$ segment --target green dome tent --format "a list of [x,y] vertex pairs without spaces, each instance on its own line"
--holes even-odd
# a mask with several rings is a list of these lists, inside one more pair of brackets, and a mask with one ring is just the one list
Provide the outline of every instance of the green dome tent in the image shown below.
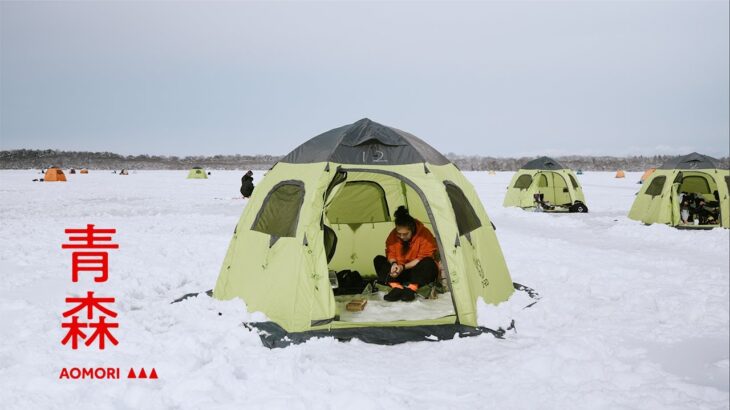
[[[366,119],[328,131],[304,143],[275,164],[258,185],[237,224],[213,293],[214,298],[225,300],[240,297],[251,311],[262,311],[272,322],[249,324],[269,336],[264,342],[270,346],[278,346],[315,336],[333,336],[341,339],[358,338],[369,342],[391,344],[410,340],[445,339],[491,331],[477,326],[476,301],[480,298],[493,305],[505,301],[512,295],[514,288],[492,224],[473,187],[459,170],[439,152],[413,135]],[[395,320],[386,314],[375,320],[362,322],[350,318],[334,295],[328,271],[356,270],[366,277],[374,278],[373,257],[383,253],[386,236],[393,227],[392,212],[403,204],[436,236],[443,276],[449,290],[436,300],[447,303],[448,314],[414,320]]]
[[[729,197],[730,183],[730,171],[718,169],[716,160],[710,157],[696,153],[690,154],[667,161],[653,172],[644,182],[635,199],[628,215],[630,219],[640,221],[646,224],[660,223],[682,228],[697,229],[704,229],[718,227],[730,228],[730,201]],[[713,217],[714,223],[692,224],[683,223],[681,217],[680,198],[691,198],[696,201],[704,200],[710,210],[718,212],[717,218]]]
[[189,172],[187,178],[190,179],[207,179],[207,174],[205,170],[200,167],[193,167]]
[[539,205],[534,195],[541,194],[542,198],[541,209],[550,212],[584,212],[588,211],[581,185],[572,170],[564,166],[555,160],[548,157],[540,157],[525,164],[516,172],[510,183],[503,203],[503,207],[520,207],[524,209],[534,209]]

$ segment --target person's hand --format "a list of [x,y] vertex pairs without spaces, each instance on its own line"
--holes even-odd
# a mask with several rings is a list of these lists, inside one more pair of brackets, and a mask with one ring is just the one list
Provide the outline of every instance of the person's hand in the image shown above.
[[403,266],[396,263],[393,263],[391,267],[390,276],[394,278],[398,276],[403,270]]

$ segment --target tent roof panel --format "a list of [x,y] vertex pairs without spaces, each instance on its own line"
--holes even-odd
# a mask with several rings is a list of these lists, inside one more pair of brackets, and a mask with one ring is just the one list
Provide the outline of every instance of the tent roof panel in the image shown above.
[[347,164],[364,164],[398,165],[427,162],[436,165],[450,164],[449,160],[435,149],[417,137],[404,131],[377,123],[369,119],[365,118],[354,123],[333,129],[317,136],[300,145],[283,158],[280,162],[291,163],[312,163],[329,161]]

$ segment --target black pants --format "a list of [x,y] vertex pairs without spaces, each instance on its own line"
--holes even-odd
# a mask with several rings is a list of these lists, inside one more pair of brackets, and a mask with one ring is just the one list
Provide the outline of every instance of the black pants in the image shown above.
[[390,277],[390,271],[392,264],[388,261],[386,257],[382,255],[378,255],[374,259],[373,263],[380,283],[386,284],[390,282],[395,282],[403,284],[417,284],[419,287],[433,282],[436,280],[438,272],[438,266],[432,258],[427,258],[423,259],[413,268],[404,270],[398,277],[394,278]]

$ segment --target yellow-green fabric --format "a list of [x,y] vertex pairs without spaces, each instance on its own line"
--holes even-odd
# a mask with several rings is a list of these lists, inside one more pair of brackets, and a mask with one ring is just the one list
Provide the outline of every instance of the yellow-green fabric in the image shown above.
[[[355,269],[365,276],[374,276],[372,259],[385,251],[385,240],[393,225],[391,221],[382,221],[383,196],[389,219],[399,205],[403,205],[437,237],[442,268],[450,286],[458,323],[476,327],[476,302],[479,297],[494,304],[507,300],[514,291],[511,279],[492,225],[473,186],[453,164],[441,165],[408,164],[404,165],[361,165],[326,163],[293,164],[280,162],[269,171],[257,186],[238,223],[227,252],[213,294],[218,299],[242,298],[251,312],[259,311],[291,333],[322,328],[321,322],[334,319],[336,306],[327,270]],[[252,229],[270,191],[284,181],[299,181],[303,185],[304,194],[293,237],[279,237],[272,241],[272,236]],[[480,223],[477,229],[461,234],[447,188],[448,184],[459,189],[468,201]],[[325,253],[322,224],[329,225],[339,238],[335,254],[328,266]],[[332,321],[325,328],[362,327],[361,323]],[[330,187],[339,167],[348,173],[345,182]],[[429,321],[417,321],[419,325],[453,322],[453,319],[443,318]],[[473,222],[460,225],[472,228],[477,224]],[[351,209],[360,209],[361,217]],[[389,322],[373,324],[381,326]]]
[[673,226],[680,226],[679,194],[683,192],[700,194],[708,201],[715,201],[714,192],[718,192],[720,207],[720,225],[725,228],[730,228],[730,195],[729,191],[730,171],[717,169],[702,169],[692,170],[670,169],[657,169],[642,185],[633,203],[628,215],[629,218],[649,224],[658,223]]
[[192,168],[194,169],[190,169],[187,178],[190,179],[207,179],[207,174],[205,170],[200,168]]
[[577,177],[571,169],[548,170],[534,169],[520,169],[513,176],[508,187],[502,206],[507,207],[534,208],[534,194],[540,193],[544,194],[544,200],[555,205],[570,205],[580,202],[587,205],[582,188]]

